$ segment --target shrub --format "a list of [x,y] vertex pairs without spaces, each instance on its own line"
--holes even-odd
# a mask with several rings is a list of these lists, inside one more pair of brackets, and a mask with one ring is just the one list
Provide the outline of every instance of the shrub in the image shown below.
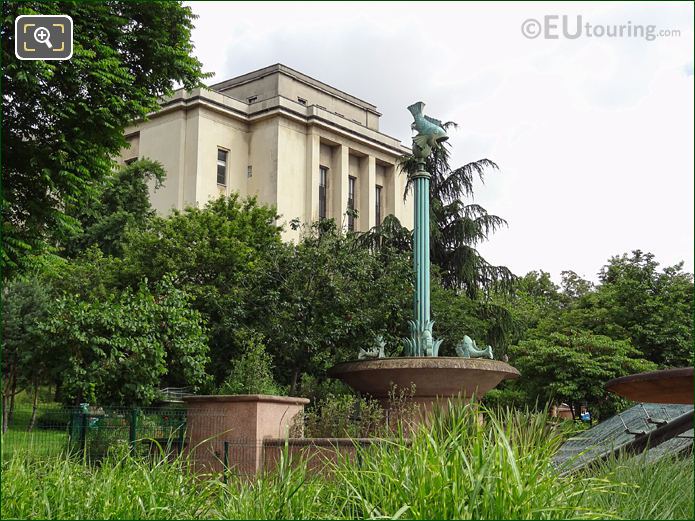
[[329,393],[326,397],[319,401],[305,412],[304,417],[297,420],[304,422],[306,437],[366,437],[378,435],[384,431],[385,423],[384,413],[381,406],[378,402],[350,394],[334,395]]
[[218,394],[256,394],[283,395],[287,392],[274,381],[272,370],[272,358],[266,351],[262,336],[255,333],[242,334],[245,338],[245,352],[234,364],[230,373],[218,390]]
[[48,429],[65,431],[70,423],[73,413],[69,410],[62,409],[64,410],[48,410],[37,415],[36,422],[36,427],[40,429]]

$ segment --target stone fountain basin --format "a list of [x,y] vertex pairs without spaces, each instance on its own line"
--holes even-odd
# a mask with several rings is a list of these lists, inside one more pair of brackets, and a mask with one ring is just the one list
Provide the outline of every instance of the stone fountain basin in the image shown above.
[[608,381],[605,385],[608,390],[633,401],[649,403],[688,404],[693,404],[694,399],[693,386],[694,381],[693,374],[693,367],[685,367],[646,372],[620,377]]
[[336,365],[329,370],[329,375],[343,381],[355,390],[378,399],[386,399],[393,385],[400,389],[408,389],[415,384],[414,396],[415,400],[463,396],[480,398],[504,380],[517,378],[521,375],[517,369],[502,361],[477,358],[445,357],[397,357],[393,358],[370,359],[347,362]]

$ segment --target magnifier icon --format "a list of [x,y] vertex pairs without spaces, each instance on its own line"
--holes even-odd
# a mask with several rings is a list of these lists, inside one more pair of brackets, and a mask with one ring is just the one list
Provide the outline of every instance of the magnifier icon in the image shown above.
[[41,26],[34,30],[34,37],[37,42],[44,44],[50,49],[52,48],[52,44],[50,42],[50,32],[44,27]]

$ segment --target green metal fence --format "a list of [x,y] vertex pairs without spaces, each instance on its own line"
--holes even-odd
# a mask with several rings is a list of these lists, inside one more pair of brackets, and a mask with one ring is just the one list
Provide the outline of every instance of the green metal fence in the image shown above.
[[169,454],[175,454],[182,450],[185,442],[186,412],[180,405],[142,408],[105,407],[83,404],[77,407],[40,406],[35,412],[31,406],[18,406],[12,411],[8,411],[6,428],[0,439],[2,458],[6,459],[16,453],[30,453],[42,456],[57,455],[65,453],[84,455],[92,459],[100,459],[112,449],[128,449],[135,454],[143,455],[165,451]]

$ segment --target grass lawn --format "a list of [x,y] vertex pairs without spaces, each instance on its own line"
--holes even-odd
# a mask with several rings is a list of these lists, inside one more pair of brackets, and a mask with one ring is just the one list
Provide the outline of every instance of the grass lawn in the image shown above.
[[30,432],[25,430],[9,429],[0,439],[1,451],[3,460],[15,453],[22,452],[28,452],[38,456],[55,456],[60,454],[68,447],[68,436],[66,431],[35,429]]
[[[67,448],[68,441],[67,428],[63,423],[57,423],[63,415],[61,405],[53,402],[40,404],[37,415],[37,423],[31,431],[28,430],[32,413],[32,405],[18,401],[14,411],[13,418],[7,431],[0,438],[1,453],[4,460],[17,451],[29,452],[40,456],[59,455]],[[44,428],[48,426],[55,428]]]

